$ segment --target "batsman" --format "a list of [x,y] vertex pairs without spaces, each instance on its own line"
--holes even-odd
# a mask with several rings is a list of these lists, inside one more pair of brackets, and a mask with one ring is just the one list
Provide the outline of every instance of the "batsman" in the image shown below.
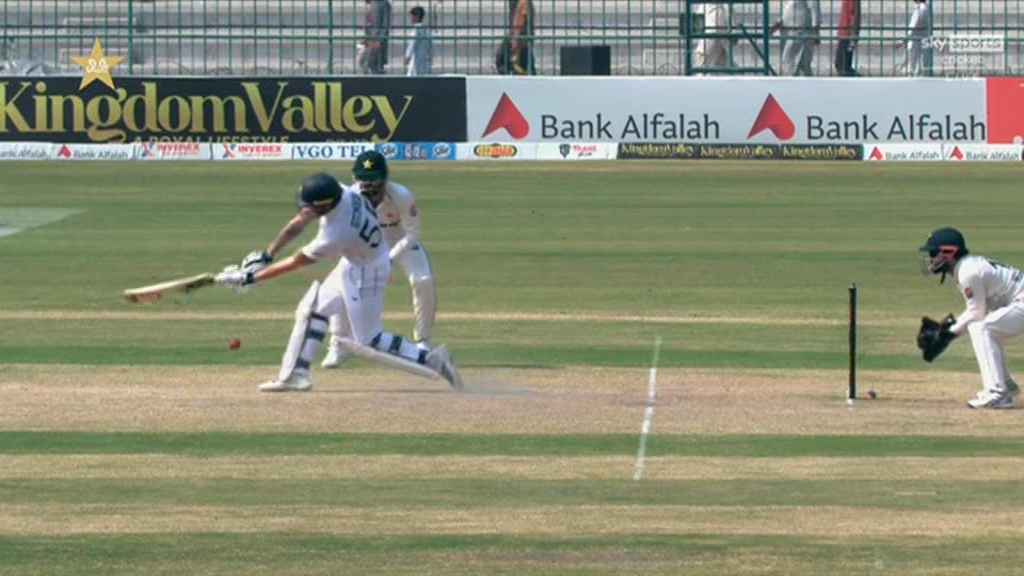
[[958,317],[948,316],[941,322],[925,317],[917,336],[917,346],[921,349],[925,362],[931,362],[943,352],[951,342],[965,334],[969,334],[981,375],[982,387],[975,397],[967,402],[970,408],[1000,409],[1011,408],[1020,388],[1011,377],[1002,343],[1003,339],[1024,333],[1024,274],[1016,268],[1001,262],[970,253],[962,234],[954,228],[941,228],[933,231],[921,249],[923,274],[941,274],[940,283],[944,283],[946,276],[952,275],[967,307]]
[[[295,322],[284,353],[278,378],[260,385],[259,390],[266,392],[305,392],[312,388],[309,371],[311,359],[325,336],[330,316],[342,314],[351,336],[342,342],[347,354],[354,354],[381,365],[428,377],[444,377],[454,389],[462,389],[462,382],[447,350],[443,345],[431,350],[416,347],[397,334],[385,331],[382,326],[383,294],[391,269],[388,244],[381,229],[376,212],[365,197],[353,189],[342,185],[331,174],[319,173],[304,179],[296,197],[298,212],[281,230],[266,250],[252,252],[243,261],[242,266],[229,266],[215,277],[215,283],[243,292],[253,285],[313,264],[319,260],[336,261],[336,265],[323,281],[314,281],[296,307]],[[290,257],[274,263],[274,256],[287,244],[299,236],[307,225],[319,220],[319,230],[314,240]],[[364,168],[370,171],[374,159],[369,157]]]
[[[386,159],[380,152],[370,150],[359,154],[352,168],[355,188],[366,198],[376,211],[384,234],[390,247],[388,255],[391,262],[402,270],[411,288],[415,319],[413,337],[417,346],[422,350],[430,350],[437,308],[435,281],[427,253],[420,240],[420,220],[415,198],[408,188],[389,179],[389,169]],[[330,317],[330,329],[331,337],[326,355],[320,366],[326,368],[337,368],[351,356],[350,351],[341,344],[351,337],[351,330],[343,315],[337,314]]]

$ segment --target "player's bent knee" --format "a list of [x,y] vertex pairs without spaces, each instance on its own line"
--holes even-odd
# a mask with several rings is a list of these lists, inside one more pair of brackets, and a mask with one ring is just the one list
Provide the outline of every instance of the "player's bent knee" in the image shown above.
[[974,338],[993,339],[998,340],[1002,335],[995,324],[986,320],[971,323],[968,327],[968,331],[971,337]]
[[314,281],[300,301],[296,309],[296,319],[301,321],[307,319],[313,313],[316,306],[321,284],[319,281]]

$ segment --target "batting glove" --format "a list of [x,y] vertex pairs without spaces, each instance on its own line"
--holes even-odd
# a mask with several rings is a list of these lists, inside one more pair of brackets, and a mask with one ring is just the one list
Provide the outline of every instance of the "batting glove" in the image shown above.
[[267,251],[253,251],[242,260],[241,267],[242,270],[254,273],[268,266],[273,260],[272,256]]
[[254,277],[254,272],[242,270],[235,266],[228,266],[221,272],[216,275],[214,280],[216,284],[223,286],[232,288],[235,292],[245,292],[255,282]]

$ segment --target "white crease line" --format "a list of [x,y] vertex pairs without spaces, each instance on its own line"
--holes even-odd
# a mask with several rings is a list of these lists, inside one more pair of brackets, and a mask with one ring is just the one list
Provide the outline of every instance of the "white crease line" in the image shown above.
[[[728,325],[807,326],[845,326],[848,320],[815,318],[781,318],[766,316],[707,316],[697,317],[675,316],[658,316],[574,313],[549,313],[545,312],[517,313],[442,312],[438,314],[438,320],[461,321],[503,321],[556,322],[610,322],[697,325]],[[91,310],[0,310],[0,320],[36,320],[167,321],[185,320],[234,321],[291,321],[294,315],[283,312],[260,311],[256,312],[191,310],[186,312],[179,308],[167,307],[130,306],[126,304],[123,309],[114,311]],[[858,326],[887,327],[907,327],[913,324],[905,319],[882,319],[862,321],[858,318]],[[401,312],[384,313],[385,320],[407,320],[413,318],[412,314]]]
[[641,480],[644,469],[647,439],[650,432],[654,411],[654,405],[656,397],[657,368],[659,360],[662,340],[659,335],[655,340],[654,352],[648,382],[647,400],[642,421],[640,441],[634,475],[634,480]]

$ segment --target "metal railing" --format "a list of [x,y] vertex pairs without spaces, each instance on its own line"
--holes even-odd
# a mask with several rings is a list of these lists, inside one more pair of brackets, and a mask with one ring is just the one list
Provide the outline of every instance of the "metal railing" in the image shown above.
[[[5,59],[51,73],[80,74],[70,57],[89,54],[97,37],[107,53],[125,58],[113,74],[208,75],[336,75],[357,73],[357,44],[362,38],[368,0],[0,0]],[[532,50],[538,75],[560,74],[560,47],[606,45],[611,47],[611,73],[617,75],[676,75],[701,72],[685,64],[699,43],[715,40],[688,35],[680,17],[687,12],[687,0],[532,0],[535,14]],[[1024,75],[1024,0],[932,0],[928,5],[930,45],[921,75]],[[404,53],[411,29],[409,10],[418,4],[425,8],[432,33],[434,74],[495,74],[495,53],[510,30],[509,0],[393,0],[387,74],[405,74]],[[906,49],[896,44],[907,37],[907,23],[915,3],[902,0],[861,0],[862,24],[856,50],[856,67],[861,75],[884,76],[905,74]],[[816,76],[835,75],[834,54],[838,41],[837,26],[843,0],[820,0],[822,11],[821,31],[809,69]],[[781,40],[793,40],[783,32],[766,42],[766,56],[753,48],[757,43],[727,41],[731,68],[764,68],[767,73],[781,73]],[[755,3],[728,4],[730,27],[754,38],[765,34],[764,21],[773,22],[783,13],[784,0],[767,0],[768,18]],[[955,50],[944,40],[980,34],[1000,39],[999,53],[991,46],[977,54]],[[690,6],[700,19],[713,3]]]

